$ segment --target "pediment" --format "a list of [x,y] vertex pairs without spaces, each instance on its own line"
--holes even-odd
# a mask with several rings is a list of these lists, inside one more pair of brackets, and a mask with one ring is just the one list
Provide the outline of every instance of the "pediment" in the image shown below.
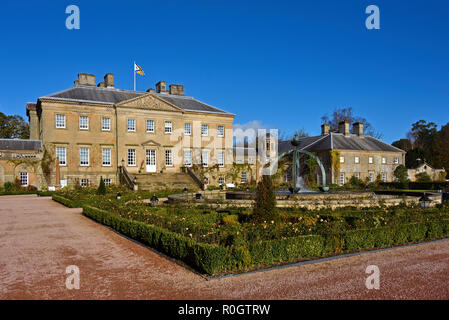
[[144,146],[156,146],[160,147],[161,145],[161,144],[152,139],[148,140],[142,143],[141,145]]
[[116,104],[117,107],[132,108],[142,109],[149,110],[165,111],[174,112],[179,112],[183,113],[184,110],[169,102],[162,99],[156,95],[152,93],[148,93],[141,96],[126,100]]

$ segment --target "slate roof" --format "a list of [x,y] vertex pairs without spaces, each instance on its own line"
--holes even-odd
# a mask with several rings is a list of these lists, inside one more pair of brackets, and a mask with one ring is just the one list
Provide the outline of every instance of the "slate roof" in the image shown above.
[[[104,104],[108,104],[112,105],[120,102],[141,96],[147,94],[147,92],[126,90],[118,89],[79,85],[53,94],[39,98],[44,99],[71,101]],[[232,114],[218,108],[214,107],[190,97],[165,94],[156,94],[161,98],[173,104],[186,111],[201,112],[225,114],[232,115]]]
[[230,113],[202,102],[191,97],[171,95],[167,94],[158,94],[158,96],[167,101],[187,111],[205,112],[210,113],[215,113],[230,114]]
[[0,139],[0,150],[4,151],[9,150],[41,150],[42,148],[42,142],[39,140],[35,140],[13,139]]
[[[329,150],[357,150],[374,151],[397,152],[406,152],[389,144],[369,136],[360,136],[353,134],[349,136],[344,136],[344,134],[338,133],[330,133],[323,136],[319,136],[300,138],[300,143],[298,148],[306,151],[313,152]],[[289,141],[280,141],[278,146],[279,154],[292,149],[292,147]]]

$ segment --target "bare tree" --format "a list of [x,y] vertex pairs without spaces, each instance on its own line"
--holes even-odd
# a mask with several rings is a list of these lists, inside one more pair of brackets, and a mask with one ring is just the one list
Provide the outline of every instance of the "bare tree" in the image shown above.
[[384,136],[380,132],[376,131],[372,125],[365,118],[361,117],[355,116],[352,107],[346,108],[336,108],[330,117],[326,114],[321,117],[322,122],[329,124],[331,131],[338,131],[338,127],[339,123],[343,121],[347,121],[351,124],[356,123],[354,122],[359,122],[363,123],[364,127],[364,134],[380,139]]

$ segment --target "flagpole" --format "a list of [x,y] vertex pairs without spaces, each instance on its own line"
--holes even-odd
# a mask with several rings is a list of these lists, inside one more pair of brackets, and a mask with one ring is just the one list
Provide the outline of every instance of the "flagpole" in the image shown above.
[[134,91],[136,91],[136,79],[135,64],[135,60],[134,62],[133,68],[134,78]]

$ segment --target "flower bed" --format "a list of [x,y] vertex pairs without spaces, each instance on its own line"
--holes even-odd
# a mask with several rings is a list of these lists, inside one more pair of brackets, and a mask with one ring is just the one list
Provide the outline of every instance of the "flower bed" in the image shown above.
[[388,247],[447,237],[449,233],[449,208],[444,206],[423,210],[414,207],[376,208],[361,211],[356,209],[323,210],[310,212],[298,209],[282,210],[279,221],[266,221],[259,224],[251,223],[251,209],[232,208],[219,211],[206,207],[200,208],[191,208],[171,206],[150,207],[131,192],[118,201],[113,193],[105,196],[97,196],[92,193],[83,198],[68,199],[61,195],[53,195],[53,199],[69,207],[82,206],[85,215],[127,236],[144,243],[174,258],[181,260],[201,272],[211,275],[238,272],[281,264],[357,251]]

